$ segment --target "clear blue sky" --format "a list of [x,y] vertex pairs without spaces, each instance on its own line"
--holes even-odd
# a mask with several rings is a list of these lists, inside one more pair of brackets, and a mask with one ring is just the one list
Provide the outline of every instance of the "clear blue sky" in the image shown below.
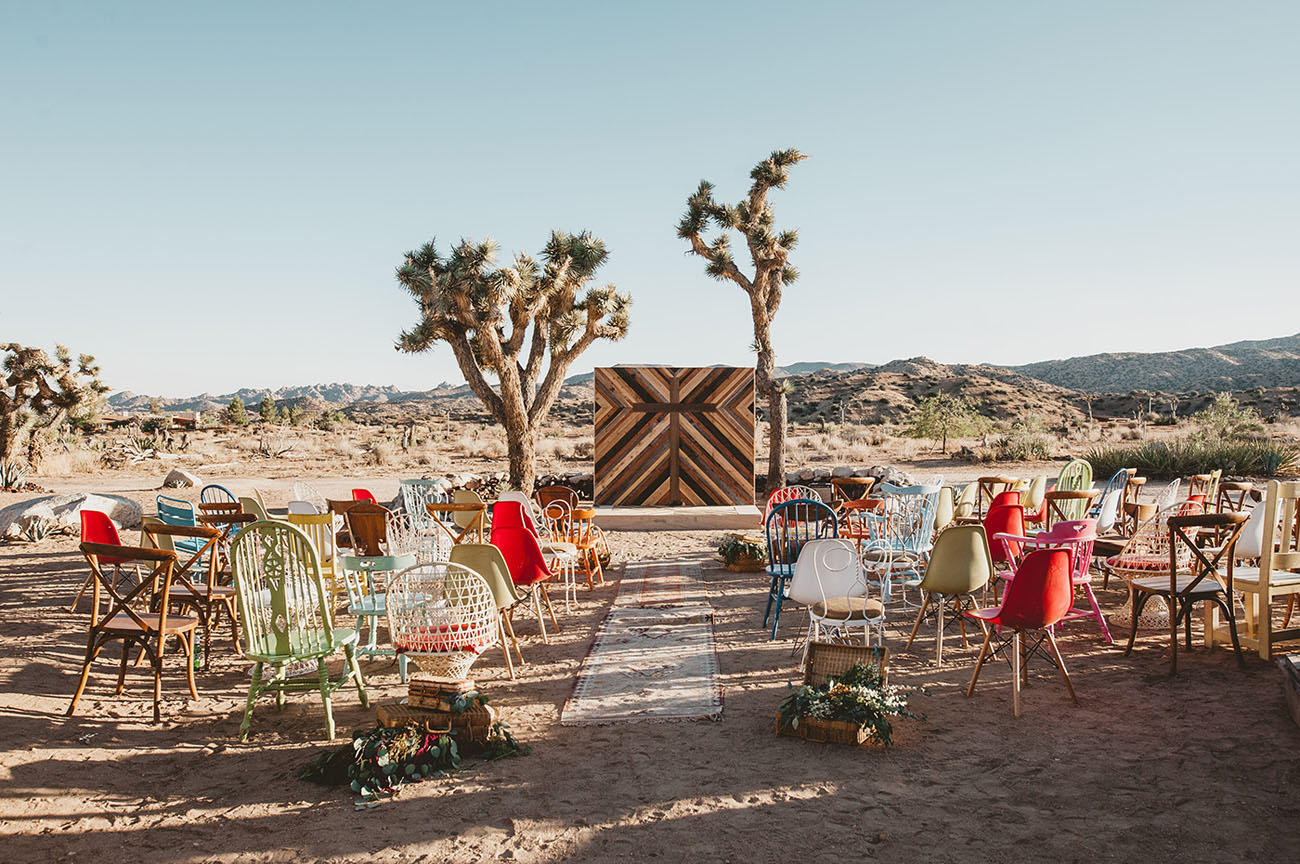
[[494,236],[506,250],[538,251],[551,228],[594,230],[613,251],[603,276],[634,296],[632,331],[623,343],[598,345],[573,370],[621,362],[751,363],[748,306],[737,286],[711,281],[673,233],[686,197],[703,177],[738,199],[753,163],[775,148],[797,147],[811,155],[775,200],[779,225],[800,228],[800,282],[787,292],[777,328],[778,360],[880,361],[923,354],[942,361],[1022,362],[1107,350],[1160,350],[1295,333],[1300,250],[1300,2],[1113,2],[679,3],[556,3],[253,4],[2,2],[0,19],[0,338],[95,352],[112,387],[168,395],[340,380],[420,389],[460,377],[446,347],[418,356],[396,354],[391,343],[416,312],[391,275],[403,252],[429,239]]

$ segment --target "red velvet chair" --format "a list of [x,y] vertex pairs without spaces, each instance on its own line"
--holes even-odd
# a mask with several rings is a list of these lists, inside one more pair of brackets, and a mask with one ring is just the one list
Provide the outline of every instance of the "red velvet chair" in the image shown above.
[[490,543],[498,548],[506,562],[512,582],[519,588],[532,593],[531,605],[537,615],[543,640],[547,641],[541,607],[544,602],[557,633],[559,629],[545,584],[552,576],[531,523],[520,502],[507,500],[493,503]]
[[374,503],[378,503],[374,495],[369,490],[362,488],[355,488],[351,490],[352,499],[355,501],[366,501]]
[[[80,514],[81,530],[81,542],[118,546],[122,546],[116,527],[110,518],[103,512],[92,510],[82,510]],[[124,559],[99,557],[100,568],[113,567],[115,575],[114,585]],[[94,576],[93,571],[81,587],[73,601],[69,611],[73,611],[93,582]]]
[[[1022,680],[1027,681],[1026,661],[1035,654],[1047,657],[1055,664],[1074,704],[1078,702],[1051,629],[1071,610],[1073,595],[1071,580],[1072,556],[1065,548],[1031,550],[1021,561],[1014,578],[1008,585],[1001,605],[996,608],[968,610],[963,613],[969,619],[978,622],[985,632],[985,637],[966,696],[972,696],[980,673],[986,658],[1009,646],[1011,650],[1013,701],[1013,714],[1020,717],[1020,691]],[[999,634],[1003,628],[1013,631],[1009,642]],[[1042,633],[1031,646],[1028,633]],[[999,643],[992,651],[990,645],[995,636]],[[1045,641],[1051,653],[1041,650]]]

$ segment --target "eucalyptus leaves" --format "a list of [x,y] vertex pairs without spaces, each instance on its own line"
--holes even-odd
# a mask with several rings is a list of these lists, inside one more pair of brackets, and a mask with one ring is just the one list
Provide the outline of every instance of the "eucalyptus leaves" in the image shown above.
[[857,663],[841,675],[829,677],[824,685],[804,685],[792,691],[779,708],[782,724],[797,729],[802,718],[850,722],[869,730],[882,745],[892,744],[892,727],[889,717],[907,717],[924,719],[907,710],[907,700],[902,688],[885,684],[877,667]]

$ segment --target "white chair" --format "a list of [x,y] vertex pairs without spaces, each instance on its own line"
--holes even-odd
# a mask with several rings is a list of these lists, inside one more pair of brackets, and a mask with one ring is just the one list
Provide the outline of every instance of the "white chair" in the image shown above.
[[1164,511],[1178,503],[1178,497],[1181,481],[1176,479],[1157,494],[1155,502],[1157,514]]
[[833,637],[851,642],[853,628],[862,628],[864,644],[870,645],[872,627],[876,630],[878,644],[883,644],[884,605],[868,597],[869,585],[855,547],[851,542],[841,539],[818,539],[809,541],[800,551],[787,592],[788,599],[808,606],[810,622],[804,645],[805,655],[809,641],[820,640],[823,627],[830,631]]
[[1119,517],[1119,507],[1123,494],[1123,487],[1117,489],[1113,489],[1105,494],[1100,503],[1097,518],[1096,531],[1098,535],[1108,534],[1114,527]]
[[288,513],[300,515],[320,515],[321,511],[316,505],[309,501],[303,500],[293,500],[288,503]]
[[322,513],[326,511],[328,503],[324,495],[314,486],[306,482],[298,481],[293,484],[293,499],[310,502],[316,508],[315,513]]

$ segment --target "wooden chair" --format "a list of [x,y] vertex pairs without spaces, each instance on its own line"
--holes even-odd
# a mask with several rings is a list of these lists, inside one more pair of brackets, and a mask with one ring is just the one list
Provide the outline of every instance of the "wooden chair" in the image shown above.
[[[1241,593],[1245,614],[1245,632],[1239,635],[1241,643],[1256,651],[1263,660],[1271,659],[1274,644],[1279,641],[1300,638],[1300,628],[1288,628],[1294,603],[1300,595],[1300,543],[1296,540],[1300,532],[1300,481],[1281,482],[1275,480],[1268,483],[1263,504],[1262,533],[1258,548],[1248,550],[1245,554],[1259,553],[1258,565],[1237,567],[1233,587]],[[1289,602],[1281,630],[1274,630],[1272,620],[1273,599],[1286,596]],[[1223,633],[1212,613],[1208,631],[1210,644]],[[1243,536],[1236,545],[1239,556],[1247,544]]]
[[[161,678],[168,639],[179,640],[185,660],[187,682],[191,698],[198,699],[194,678],[194,633],[200,622],[196,617],[171,613],[171,593],[176,554],[166,550],[82,542],[79,547],[92,570],[92,615],[80,679],[67,712],[71,717],[85,688],[92,662],[111,641],[121,640],[122,648],[116,693],[122,693],[131,648],[136,647],[149,659],[154,675],[153,715],[155,724],[160,720]],[[102,570],[102,562],[109,561],[134,564],[134,572],[126,571],[111,577]],[[107,612],[100,614],[101,591],[107,595]]]
[[390,511],[381,505],[372,502],[360,501],[344,513],[344,521],[354,554],[360,556],[381,556],[387,554],[387,522]]
[[1017,482],[1016,478],[1002,475],[986,476],[977,478],[976,515],[982,519],[986,514],[989,507],[998,494],[1013,489]]
[[[1196,603],[1212,603],[1227,617],[1233,646],[1239,665],[1244,666],[1236,625],[1234,586],[1234,563],[1233,548],[1248,517],[1245,513],[1177,515],[1168,518],[1169,542],[1168,575],[1150,576],[1131,580],[1132,598],[1131,629],[1125,656],[1131,654],[1142,609],[1152,597],[1162,597],[1170,606],[1171,676],[1177,673],[1178,627],[1180,622],[1184,625],[1187,650],[1191,649],[1191,617]],[[1196,537],[1201,528],[1228,528],[1228,541],[1209,558],[1197,544]],[[1180,575],[1178,552],[1180,548],[1190,549],[1192,559],[1188,574]],[[1213,618],[1207,609],[1207,642],[1212,644]],[[1226,563],[1224,574],[1219,572],[1220,562]]]
[[1056,522],[1078,520],[1086,517],[1077,514],[1086,514],[1092,502],[1099,494],[1097,490],[1059,490],[1055,489],[1045,493],[1046,509],[1045,529],[1050,530]]
[[571,528],[570,541],[578,548],[578,561],[588,582],[589,589],[594,589],[596,583],[604,584],[603,571],[598,555],[594,521],[597,513],[594,508],[579,507],[571,511]]
[[1192,475],[1189,480],[1187,500],[1195,500],[1199,499],[1207,510],[1212,506],[1217,497],[1219,484],[1222,473],[1222,469],[1216,469],[1206,474]]
[[876,482],[876,477],[833,477],[828,481],[831,488],[832,506],[838,509],[847,502],[863,500],[867,498]]
[[[324,706],[328,738],[335,736],[331,696],[348,682],[355,682],[363,708],[369,704],[355,650],[358,639],[356,630],[336,628],[316,546],[301,528],[280,521],[259,521],[249,526],[235,539],[231,549],[231,566],[239,601],[243,656],[254,664],[239,740],[248,740],[254,703],[261,694],[272,691],[280,708],[288,691],[319,690]],[[316,661],[317,677],[313,678],[286,675],[289,664]],[[325,662],[342,649],[346,661],[342,678],[331,680]],[[263,673],[268,666],[272,673],[269,679]]]
[[581,502],[577,491],[569,487],[561,485],[550,485],[538,489],[534,494],[534,498],[540,508],[544,509],[554,501],[563,501],[570,510],[577,508]]
[[224,612],[230,624],[232,641],[238,647],[236,603],[233,586],[219,584],[219,544],[226,535],[222,531],[211,525],[182,526],[165,524],[154,518],[144,518],[141,526],[142,546],[173,552],[177,558],[172,573],[173,587],[169,595],[170,602],[193,611],[203,629],[203,654],[205,671],[210,667],[211,634]]

